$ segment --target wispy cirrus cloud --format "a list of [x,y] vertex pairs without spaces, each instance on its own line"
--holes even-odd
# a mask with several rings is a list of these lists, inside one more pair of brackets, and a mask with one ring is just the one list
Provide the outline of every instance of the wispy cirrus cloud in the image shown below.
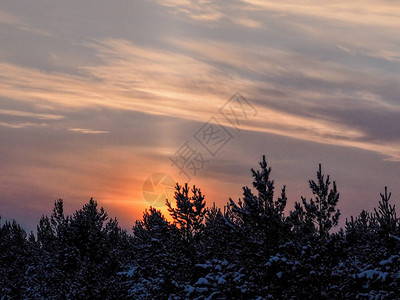
[[184,1],[178,0],[172,0],[162,1],[154,0],[159,4],[173,9],[172,12],[179,13],[185,15],[194,20],[201,21],[215,21],[221,19],[224,15],[221,9],[221,6],[217,3],[213,1],[185,0]]
[[43,120],[59,120],[64,118],[65,117],[61,115],[51,114],[37,113],[25,111],[9,110],[4,109],[0,109],[0,114],[4,115],[20,117],[26,117]]
[[[365,2],[338,1],[322,5],[319,1],[311,0],[299,2],[295,1],[286,1],[282,2],[257,0],[213,1],[198,1],[194,0],[182,1],[175,0],[167,1],[154,1],[169,8],[172,15],[185,16],[189,21],[207,26],[226,28],[234,24],[241,27],[253,29],[252,34],[267,39],[263,41],[254,41],[259,44],[270,43],[274,44],[273,40],[278,39],[292,39],[290,44],[298,50],[301,42],[310,46],[308,51],[312,51],[312,47],[325,49],[329,52],[329,46],[334,48],[336,43],[349,50],[347,53],[357,58],[379,59],[390,62],[398,61],[400,55],[399,40],[396,28],[400,27],[400,8],[394,1],[380,1],[372,0]],[[292,36],[295,31],[297,35]]]
[[169,8],[171,13],[175,15],[186,17],[187,20],[193,22],[199,22],[207,26],[219,26],[228,24],[232,26],[232,24],[247,28],[260,28],[264,26],[259,20],[252,17],[239,1],[220,1],[186,0],[188,1],[172,0],[166,1],[152,0],[161,5]]
[[371,0],[362,2],[358,1],[339,1],[321,4],[319,1],[311,0],[299,2],[293,0],[281,2],[266,0],[239,0],[243,3],[252,5],[253,9],[273,11],[281,16],[291,15],[294,16],[304,16],[313,17],[326,20],[331,19],[343,22],[379,26],[391,27],[399,24],[400,20],[399,15],[400,9],[396,2],[384,0],[384,1]]
[[105,134],[109,133],[109,131],[95,130],[91,129],[79,128],[69,128],[70,131],[78,133],[87,134]]
[[9,12],[4,11],[0,9],[0,23],[11,25],[16,27],[17,29],[29,32],[35,34],[46,36],[52,36],[52,34],[50,31],[37,28],[31,24],[30,24],[25,21],[21,17],[16,15]]
[[48,125],[45,123],[40,123],[22,122],[0,122],[0,126],[14,129],[18,129],[30,127],[43,127]]
[[[375,110],[378,116],[381,112],[390,111],[400,113],[399,105],[385,95],[385,88],[389,77],[393,85],[390,89],[395,92],[399,77],[387,75],[383,81],[373,74],[364,74],[337,63],[324,61],[309,56],[271,48],[237,46],[222,42],[200,40],[172,41],[181,53],[141,47],[124,40],[99,40],[86,45],[95,49],[97,55],[104,63],[100,65],[80,67],[84,77],[61,74],[51,74],[11,65],[3,65],[2,69],[7,71],[2,76],[0,95],[31,102],[37,105],[51,104],[54,109],[68,110],[78,108],[101,106],[117,109],[138,111],[150,114],[166,115],[184,119],[204,121],[226,101],[230,92],[239,86],[245,95],[256,102],[260,117],[247,125],[245,129],[276,134],[299,139],[371,150],[388,156],[396,160],[400,159],[398,140],[392,140],[384,146],[379,141],[386,136],[376,136],[366,127],[358,126],[343,114],[343,107],[356,112],[360,105],[366,110]],[[108,132],[74,127],[72,131],[89,134],[104,133]],[[57,115],[39,114],[35,117],[53,117]],[[210,101],[210,108],[203,105],[204,100]],[[371,128],[381,124],[370,123]],[[328,114],[323,110],[329,107]]]
[[[329,52],[327,45],[334,46],[337,42],[348,54],[352,54],[355,62],[361,57],[381,59],[388,61],[397,61],[400,56],[399,38],[396,30],[400,25],[400,8],[396,2],[390,1],[379,1],[373,0],[365,2],[353,1],[339,1],[321,4],[319,1],[311,0],[299,2],[295,1],[286,1],[282,2],[254,0],[240,0],[244,9],[252,9],[273,19],[273,24],[279,24],[283,31],[290,32],[298,32],[298,36],[303,38],[305,42],[318,47],[323,46]],[[291,45],[296,47],[296,42]],[[371,63],[364,60],[363,63]]]

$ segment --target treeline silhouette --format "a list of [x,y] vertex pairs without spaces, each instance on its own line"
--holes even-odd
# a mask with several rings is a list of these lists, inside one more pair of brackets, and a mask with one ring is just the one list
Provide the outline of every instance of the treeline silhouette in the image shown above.
[[271,170],[264,156],[258,170],[251,169],[254,189],[243,187],[243,198],[236,202],[231,199],[222,210],[214,206],[206,207],[204,196],[198,188],[177,185],[173,203],[166,203],[173,222],[169,222],[156,208],[145,210],[142,220],[136,221],[131,234],[120,228],[116,219],[108,219],[107,213],[92,199],[72,215],[64,215],[62,199],[55,201],[52,215],[41,217],[36,234],[27,234],[15,221],[3,223],[0,227],[0,299],[7,299],[270,299],[400,299],[400,224],[386,188],[375,210],[370,213],[364,211],[346,221],[345,228],[332,232],[332,228],[337,226],[340,214],[337,208],[339,197],[335,182],[323,174],[320,165],[315,180],[309,180],[313,199],[302,198],[289,213],[285,214],[287,199],[284,186],[278,197],[274,196],[274,182],[271,178]]

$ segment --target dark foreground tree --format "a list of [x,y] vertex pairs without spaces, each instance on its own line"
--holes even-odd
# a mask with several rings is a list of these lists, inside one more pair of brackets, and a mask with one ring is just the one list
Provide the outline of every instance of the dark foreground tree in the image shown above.
[[37,248],[35,249],[36,259],[27,271],[25,276],[28,288],[26,294],[27,298],[68,298],[72,299],[85,298],[105,299],[114,293],[124,294],[124,288],[120,282],[116,280],[118,273],[129,260],[129,239],[125,231],[121,230],[116,219],[111,219],[107,222],[108,217],[103,208],[98,209],[98,203],[92,199],[72,216],[64,216],[62,200],[57,200],[54,205],[53,213],[50,218],[42,216],[38,228]]
[[15,299],[22,298],[24,289],[24,274],[30,259],[28,244],[25,231],[14,220],[11,222],[6,221],[0,228],[0,299]]
[[400,222],[390,194],[386,188],[376,208],[372,213],[363,211],[356,217],[348,218],[344,230],[332,231],[337,224],[340,213],[337,207],[339,196],[335,183],[318,168],[316,180],[308,181],[314,198],[308,200],[304,198],[286,216],[285,211],[287,200],[285,186],[277,198],[274,194],[274,184],[270,169],[264,156],[257,171],[252,168],[253,188],[243,187],[243,198],[236,202],[232,200],[222,209],[215,206],[205,208],[205,198],[198,188],[176,185],[175,202],[167,204],[172,220],[168,221],[159,210],[152,208],[145,211],[141,220],[135,222],[132,236],[120,228],[116,219],[109,219],[107,213],[92,199],[72,215],[64,215],[63,200],[55,201],[52,215],[41,217],[36,234],[29,235],[14,221],[0,224],[0,299],[250,299],[398,299],[400,294]]
[[189,263],[187,268],[192,269],[197,260],[197,256],[196,249],[199,245],[199,239],[204,226],[204,217],[206,212],[205,207],[205,196],[200,192],[202,191],[194,186],[190,189],[187,183],[183,187],[178,184],[176,185],[175,198],[175,205],[171,204],[167,198],[166,204],[174,223],[177,227],[181,235],[183,241],[184,253]]
[[184,244],[177,227],[167,221],[160,211],[152,207],[145,211],[142,220],[137,221],[133,229],[133,250],[135,254],[135,258],[130,262],[126,271],[121,274],[129,289],[128,297],[132,299],[167,299],[170,294],[179,291],[180,285],[184,283],[190,271],[187,267],[189,263],[184,254]]

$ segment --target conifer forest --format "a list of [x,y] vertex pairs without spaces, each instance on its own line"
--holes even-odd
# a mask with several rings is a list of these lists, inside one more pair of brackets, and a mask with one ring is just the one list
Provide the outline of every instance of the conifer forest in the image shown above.
[[361,210],[358,215],[347,219],[343,228],[338,228],[340,212],[337,207],[340,194],[335,182],[317,166],[316,177],[308,181],[313,197],[309,199],[302,197],[291,207],[287,207],[286,187],[275,187],[270,165],[264,156],[258,166],[251,170],[253,187],[243,187],[243,195],[240,200],[229,199],[225,207],[220,208],[208,203],[200,188],[186,184],[176,184],[174,199],[165,202],[171,217],[166,218],[159,210],[151,207],[144,211],[142,219],[135,222],[131,231],[122,229],[116,219],[112,217],[92,198],[81,209],[70,215],[64,214],[63,199],[55,200],[52,215],[40,218],[36,232],[27,233],[16,221],[0,221],[0,299],[400,299],[400,220],[392,203],[390,190],[386,187],[377,195],[376,208],[372,211]]

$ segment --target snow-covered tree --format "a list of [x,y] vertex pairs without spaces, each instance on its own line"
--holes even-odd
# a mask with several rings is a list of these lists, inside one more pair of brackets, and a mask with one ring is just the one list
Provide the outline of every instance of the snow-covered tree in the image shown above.
[[348,218],[345,228],[332,233],[332,228],[337,225],[340,213],[337,207],[339,196],[335,183],[323,175],[320,164],[316,180],[308,181],[314,198],[296,203],[288,217],[284,213],[287,201],[285,185],[279,197],[274,198],[274,182],[271,178],[271,170],[264,156],[257,171],[252,168],[253,188],[243,187],[243,198],[236,203],[232,199],[222,210],[214,205],[206,209],[203,195],[198,188],[177,185],[174,203],[166,202],[173,221],[169,222],[159,210],[150,207],[134,225],[132,235],[121,229],[116,218],[108,219],[108,214],[92,199],[72,215],[64,215],[63,200],[55,201],[52,215],[41,217],[37,229],[37,238],[32,232],[28,237],[23,229],[14,221],[0,224],[0,299],[171,299],[397,299],[400,291],[400,222],[393,204],[389,202],[391,195],[386,188],[373,214],[363,211],[356,217]]
[[145,211],[142,220],[137,221],[133,229],[133,241],[134,259],[128,264],[126,270],[121,275],[129,290],[128,296],[133,299],[163,299],[168,298],[168,295],[178,290],[180,286],[184,283],[190,271],[187,267],[189,263],[183,252],[183,242],[177,227],[167,221],[160,211],[152,207]]
[[166,203],[169,212],[175,223],[180,229],[183,235],[184,240],[189,244],[193,239],[196,234],[203,228],[203,223],[205,212],[205,204],[204,196],[199,189],[194,186],[191,190],[192,195],[190,195],[190,189],[187,183],[183,187],[178,184],[176,186],[175,197],[175,206],[166,199]]
[[53,213],[50,218],[43,216],[40,221],[38,228],[38,247],[35,251],[38,257],[29,268],[25,276],[27,284],[26,297],[31,298],[102,298],[112,294],[119,293],[123,294],[124,287],[115,281],[118,272],[122,270],[122,266],[125,262],[123,257],[129,258],[126,248],[128,243],[126,235],[118,226],[116,218],[106,222],[108,217],[103,208],[99,209],[96,201],[92,199],[72,216],[64,216],[62,200],[57,200],[54,205]]
[[189,279],[192,275],[193,266],[197,263],[198,259],[196,248],[198,248],[200,240],[201,232],[204,227],[204,217],[206,212],[205,207],[205,197],[200,190],[194,184],[191,190],[186,182],[185,186],[176,185],[175,197],[175,203],[173,204],[166,200],[166,204],[174,223],[179,230],[183,243],[183,254],[188,260],[188,264],[186,268],[189,270],[187,279]]
[[251,169],[253,180],[253,187],[257,190],[255,195],[249,187],[243,187],[243,198],[236,203],[230,198],[230,204],[236,224],[240,226],[244,236],[254,240],[249,243],[255,243],[254,247],[262,247],[262,254],[271,254],[281,241],[288,237],[289,228],[284,215],[284,211],[287,202],[285,185],[282,189],[281,196],[274,200],[274,182],[270,177],[271,173],[271,169],[268,165],[264,155],[260,164],[260,170]]
[[6,221],[3,225],[0,225],[0,299],[21,299],[23,296],[24,278],[24,274],[29,263],[28,243],[26,239],[26,234],[22,227],[14,220],[11,222]]
[[340,210],[336,208],[339,198],[339,193],[338,193],[335,180],[333,184],[331,188],[330,176],[325,177],[322,173],[322,168],[320,163],[317,173],[317,181],[309,180],[309,185],[315,198],[307,201],[307,199],[301,196],[302,204],[296,203],[295,210],[291,213],[291,217],[295,226],[299,226],[307,232],[313,232],[321,239],[325,239],[329,236],[329,232],[333,227],[337,226],[340,214]]
[[378,209],[375,208],[374,211],[375,212],[374,217],[379,227],[379,234],[386,237],[390,235],[396,235],[399,231],[400,222],[398,218],[397,218],[395,206],[390,204],[389,201],[391,197],[391,193],[388,193],[386,186],[385,188],[385,192],[380,194],[381,199],[378,204]]

